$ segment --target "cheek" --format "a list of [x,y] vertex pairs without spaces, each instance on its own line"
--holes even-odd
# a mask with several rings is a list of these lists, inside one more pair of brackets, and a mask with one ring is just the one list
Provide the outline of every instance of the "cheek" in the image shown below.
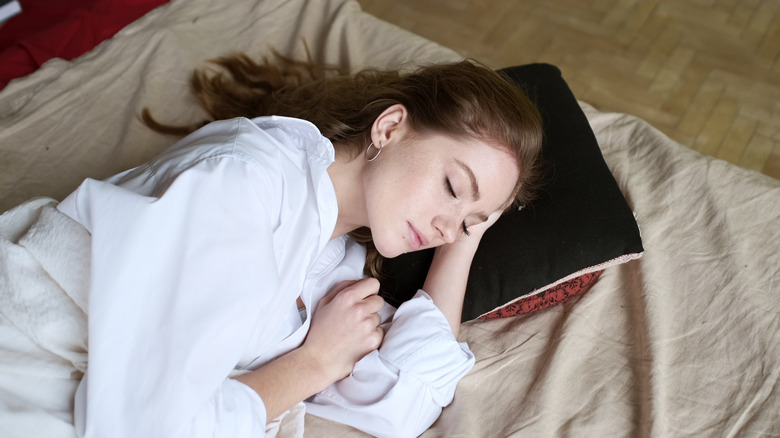
[[402,211],[415,200],[420,193],[427,189],[424,179],[425,172],[410,167],[387,166],[368,175],[366,181],[366,196],[368,201],[377,204],[379,208]]
[[395,227],[393,222],[398,222],[399,212],[404,211],[403,199],[399,199],[398,191],[396,185],[381,175],[376,174],[369,177],[365,180],[364,190],[367,225],[371,229],[376,241],[379,242],[386,240],[388,233]]

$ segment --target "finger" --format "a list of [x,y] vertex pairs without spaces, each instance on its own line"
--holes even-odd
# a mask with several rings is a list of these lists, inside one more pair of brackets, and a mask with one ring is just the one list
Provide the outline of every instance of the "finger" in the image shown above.
[[381,326],[377,326],[372,333],[371,346],[371,350],[375,350],[380,347],[383,340],[385,334],[384,330]]
[[482,234],[494,224],[496,223],[501,216],[503,212],[499,210],[494,212],[489,215],[486,221],[469,227],[471,234],[481,237]]
[[374,327],[379,327],[377,326],[381,325],[381,316],[377,313],[373,313],[369,315],[369,317],[372,321]]
[[367,309],[370,313],[374,313],[378,312],[383,308],[385,304],[385,300],[380,296],[376,294],[367,297],[362,300]]
[[335,286],[322,298],[321,302],[326,303],[330,302],[337,295],[342,291],[355,284],[360,280],[354,279],[356,280],[346,280],[342,281]]
[[503,214],[503,210],[499,210],[490,214],[487,221],[488,227],[493,225]]
[[380,285],[378,279],[371,277],[367,277],[357,281],[348,288],[354,293],[358,299],[364,299],[370,296],[378,294]]
[[330,293],[334,294],[334,295],[339,293],[341,291],[350,287],[354,285],[360,281],[360,279],[353,279],[351,280],[344,280],[342,281],[333,288]]

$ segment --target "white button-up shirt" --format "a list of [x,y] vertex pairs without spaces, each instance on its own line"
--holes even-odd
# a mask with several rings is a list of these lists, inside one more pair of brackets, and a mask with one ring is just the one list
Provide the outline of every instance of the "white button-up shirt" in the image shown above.
[[[58,207],[92,233],[92,271],[89,304],[89,366],[76,394],[75,419],[79,434],[91,437],[263,437],[267,420],[263,401],[253,389],[228,377],[256,368],[302,344],[318,301],[341,280],[361,278],[366,251],[346,236],[330,240],[337,218],[336,194],[326,170],[335,158],[332,144],[308,121],[280,117],[240,118],[212,123],[185,138],[153,161],[103,181],[87,180]],[[445,319],[422,290],[412,300],[390,315],[383,345],[358,363],[352,375],[307,401],[308,412],[350,424],[378,436],[418,435],[437,418],[442,407],[451,402],[457,382],[472,366],[475,359],[465,344],[456,342]],[[300,296],[306,307],[305,320],[299,315],[295,300]]]

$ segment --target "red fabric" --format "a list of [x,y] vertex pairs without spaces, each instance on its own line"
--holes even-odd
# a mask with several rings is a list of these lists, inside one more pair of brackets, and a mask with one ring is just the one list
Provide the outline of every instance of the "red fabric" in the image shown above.
[[592,273],[584,274],[581,276],[560,284],[540,293],[521,298],[500,308],[481,316],[480,319],[495,319],[521,315],[548,308],[561,303],[574,296],[583,293],[588,290],[593,283],[597,280],[603,271],[597,271]]
[[19,0],[22,12],[5,22],[0,28],[0,90],[12,79],[32,73],[48,60],[55,57],[70,60],[90,50],[104,40],[111,37],[128,24],[170,0],[67,0],[63,1],[41,0]]

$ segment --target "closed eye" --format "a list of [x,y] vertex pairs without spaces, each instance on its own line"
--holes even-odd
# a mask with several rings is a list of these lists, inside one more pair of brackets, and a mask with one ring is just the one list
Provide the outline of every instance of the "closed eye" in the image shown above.
[[445,184],[447,189],[453,198],[457,199],[457,196],[452,185],[450,180],[449,177],[445,177]]
[[[450,180],[448,177],[445,177],[445,185],[447,189],[453,198],[458,199]],[[470,236],[470,234],[464,221],[463,223],[462,221],[461,227],[463,232],[466,236]]]

